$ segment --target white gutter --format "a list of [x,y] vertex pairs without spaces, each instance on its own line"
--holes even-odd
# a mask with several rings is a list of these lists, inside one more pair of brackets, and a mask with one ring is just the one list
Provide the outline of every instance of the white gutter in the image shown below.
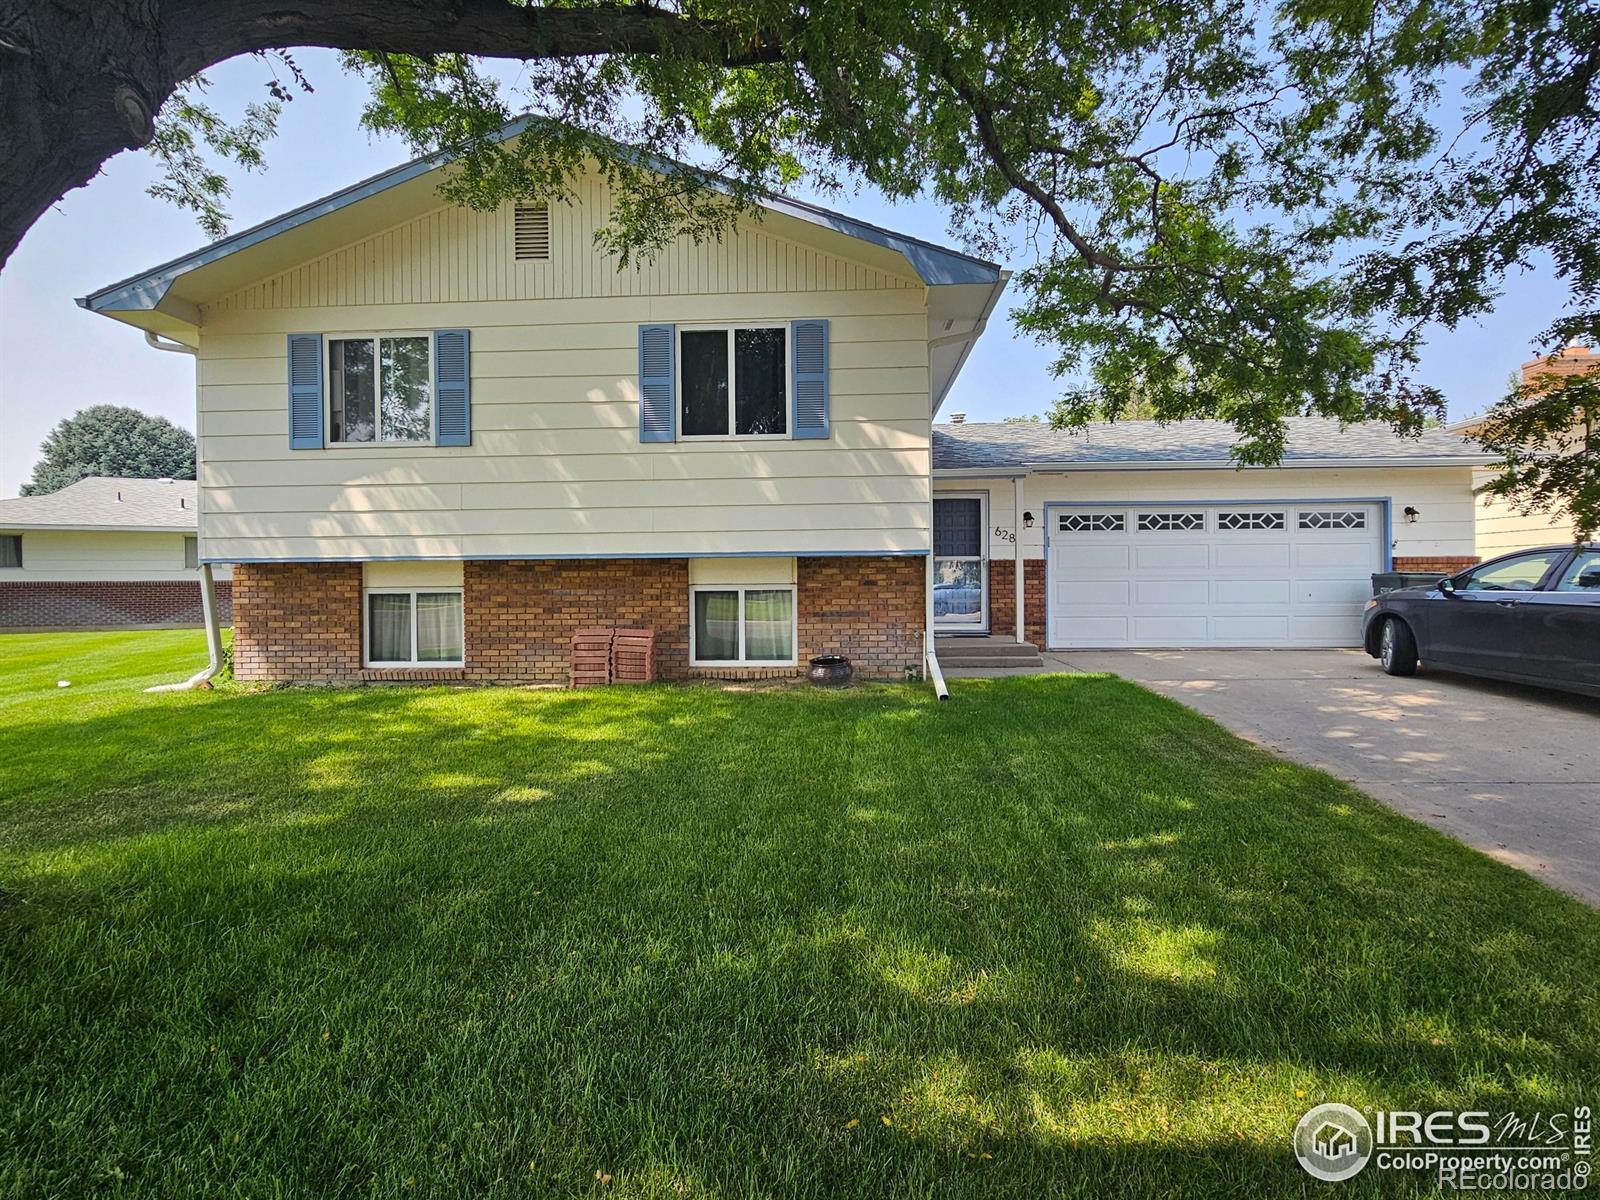
[[1482,454],[1465,454],[1445,457],[1298,459],[1281,462],[1270,467],[1251,465],[1243,466],[1231,460],[1194,460],[1092,461],[1068,463],[1046,461],[1002,466],[959,468],[934,468],[935,478],[1004,478],[1015,472],[1026,474],[1060,474],[1086,472],[1219,470],[1237,471],[1307,469],[1441,468],[1490,465],[1501,460],[1493,456]]
[[[200,580],[203,618],[208,650],[207,666],[183,682],[149,687],[145,692],[161,692],[185,690],[207,686],[210,680],[222,669],[223,652],[218,616],[212,563],[202,562],[200,568]],[[163,339],[152,331],[145,331],[145,341],[153,349],[196,356],[196,350],[184,344]],[[197,498],[195,535],[199,537],[199,503]]]

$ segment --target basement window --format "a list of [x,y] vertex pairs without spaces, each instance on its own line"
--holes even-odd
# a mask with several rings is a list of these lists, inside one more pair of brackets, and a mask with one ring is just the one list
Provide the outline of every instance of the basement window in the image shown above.
[[779,666],[795,664],[796,622],[794,587],[753,586],[749,587],[691,587],[691,666]]
[[462,667],[464,663],[463,597],[461,590],[372,589],[366,592],[366,665],[370,667]]

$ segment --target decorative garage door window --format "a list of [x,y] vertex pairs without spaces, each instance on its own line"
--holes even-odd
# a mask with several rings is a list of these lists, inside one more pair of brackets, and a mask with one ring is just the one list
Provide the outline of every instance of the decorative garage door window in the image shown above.
[[1309,510],[1301,511],[1298,518],[1298,525],[1301,530],[1359,530],[1367,528],[1367,513],[1362,510],[1331,510]]
[[1147,512],[1138,514],[1137,529],[1141,532],[1202,531],[1205,527],[1205,515],[1203,511],[1185,511],[1181,512]]
[[1281,511],[1222,511],[1218,517],[1218,529],[1226,531],[1259,531],[1284,530],[1286,526],[1286,514]]
[[1121,532],[1125,530],[1125,516],[1120,513],[1097,513],[1091,514],[1073,513],[1062,515],[1059,519],[1058,531],[1072,533],[1097,532]]

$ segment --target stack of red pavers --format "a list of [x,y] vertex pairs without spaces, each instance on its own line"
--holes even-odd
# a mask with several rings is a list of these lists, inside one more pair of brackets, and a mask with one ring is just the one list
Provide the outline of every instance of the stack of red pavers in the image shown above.
[[619,628],[614,630],[611,649],[612,679],[616,682],[653,682],[656,677],[655,632],[649,629]]
[[611,661],[613,630],[609,628],[587,628],[577,630],[573,635],[571,645],[571,686],[575,688],[611,683],[612,679],[612,665]]

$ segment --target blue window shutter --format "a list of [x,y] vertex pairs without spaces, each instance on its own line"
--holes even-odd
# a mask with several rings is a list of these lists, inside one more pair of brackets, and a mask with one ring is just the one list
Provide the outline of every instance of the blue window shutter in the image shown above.
[[289,430],[291,449],[323,448],[322,354],[322,338],[320,334],[290,334],[288,338]]
[[675,357],[675,326],[670,324],[639,325],[640,442],[671,442],[675,440],[676,420]]
[[464,446],[471,444],[470,393],[470,350],[468,329],[434,331],[435,444],[442,446]]
[[829,321],[819,320],[797,320],[792,323],[793,355],[792,391],[794,416],[792,436],[797,439],[827,439],[830,435],[828,368]]

